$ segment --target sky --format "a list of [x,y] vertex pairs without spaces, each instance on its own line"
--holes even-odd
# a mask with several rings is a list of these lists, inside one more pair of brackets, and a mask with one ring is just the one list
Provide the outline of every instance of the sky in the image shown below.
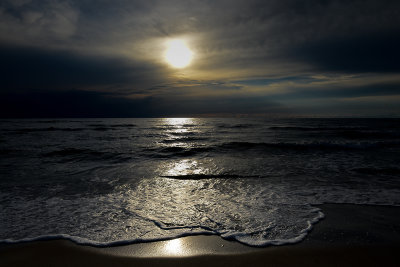
[[[0,117],[199,117],[217,116],[362,117],[400,117],[400,1],[372,0],[355,1],[323,0],[294,1],[278,0],[67,0],[1,0],[0,8]],[[165,55],[170,40],[182,40],[193,53],[192,61],[186,68],[175,68],[166,62]]]

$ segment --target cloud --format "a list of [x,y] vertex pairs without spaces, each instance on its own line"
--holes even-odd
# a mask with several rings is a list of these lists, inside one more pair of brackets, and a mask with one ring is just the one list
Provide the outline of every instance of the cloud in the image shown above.
[[[95,0],[80,1],[76,0],[20,0],[0,2],[0,51],[1,91],[8,94],[20,92],[22,98],[41,92],[50,103],[57,93],[61,95],[71,91],[92,93],[89,102],[101,99],[127,99],[121,106],[134,106],[135,113],[123,113],[141,115],[220,113],[231,112],[249,113],[268,112],[272,109],[284,111],[291,106],[304,108],[317,98],[339,104],[332,99],[398,95],[397,86],[400,82],[399,74],[400,20],[398,13],[400,1],[378,0],[312,0],[308,1],[264,0],[169,0],[121,0],[117,1]],[[170,68],[163,60],[164,42],[169,38],[184,38],[196,54],[190,68],[178,70]],[[118,110],[118,104],[105,107],[111,113],[111,106]],[[394,78],[384,81],[390,73]],[[370,77],[381,77],[374,80]]]
[[40,90],[27,92],[8,92],[0,93],[0,110],[3,117],[93,117],[124,117],[129,116],[137,117],[149,113],[144,104],[139,105],[131,100],[123,98],[116,98],[109,94],[103,93],[74,90],[64,91],[56,91]]
[[75,32],[79,17],[79,11],[70,1],[48,0],[36,1],[20,0],[16,1],[12,0],[6,0],[1,2],[0,7],[0,40],[24,43],[36,43],[40,40],[47,42],[58,42],[66,39],[72,36]]
[[293,59],[311,65],[315,71],[329,71],[353,73],[368,72],[400,72],[400,29],[398,32],[384,33],[373,33],[363,36],[357,36],[339,39],[326,39],[322,41],[312,42],[293,48],[288,56]]
[[[54,90],[63,89],[93,89],[102,90],[106,88],[123,88],[129,93],[137,87],[146,87],[162,78],[162,73],[157,67],[145,62],[137,62],[123,58],[102,56],[82,55],[74,52],[44,49],[16,46],[3,46],[0,46],[0,71],[1,75],[0,82],[2,90],[17,90],[50,89]],[[120,89],[113,93],[122,93]]]
[[[399,53],[395,49],[399,42],[400,18],[396,12],[400,7],[399,1],[341,1],[337,0],[283,1],[240,0],[232,1],[184,1],[180,0],[166,1],[157,0],[145,1],[134,0],[130,1],[76,1],[24,1],[16,6],[12,0],[0,4],[1,18],[0,38],[6,41],[18,40],[26,45],[38,45],[42,47],[66,49],[86,53],[90,52],[104,54],[124,55],[132,59],[142,59],[154,62],[162,54],[154,49],[161,49],[162,45],[155,43],[167,38],[182,36],[188,38],[197,54],[193,67],[198,71],[213,73],[219,72],[224,79],[231,74],[248,76],[250,72],[257,72],[256,75],[281,74],[286,71],[303,71],[311,68],[315,71],[335,71],[343,67],[348,67],[342,71],[357,72],[373,71],[392,54],[397,58]],[[392,60],[386,70],[392,71],[396,64]],[[350,62],[346,65],[342,63],[348,55]],[[369,58],[367,66],[359,62],[368,61],[364,58]],[[385,71],[385,67],[378,70]]]
[[26,92],[0,92],[0,111],[1,117],[11,118],[20,117],[156,117],[189,115],[193,116],[216,114],[243,114],[266,113],[281,113],[285,111],[284,107],[265,98],[243,97],[228,97],[223,99],[212,97],[195,98],[179,97],[168,98],[162,97],[149,97],[134,99],[122,97],[116,97],[115,95],[108,93],[73,90],[54,91],[46,90],[37,90]]
[[314,99],[319,99],[323,98],[327,99],[334,98],[347,98],[345,99],[354,98],[364,97],[395,96],[400,96],[400,81],[396,83],[384,83],[361,85],[356,85],[350,86],[346,84],[330,86],[329,85],[314,87],[316,86],[301,87],[297,87],[287,92],[280,94],[276,94],[270,97],[273,99],[307,99],[311,101]]

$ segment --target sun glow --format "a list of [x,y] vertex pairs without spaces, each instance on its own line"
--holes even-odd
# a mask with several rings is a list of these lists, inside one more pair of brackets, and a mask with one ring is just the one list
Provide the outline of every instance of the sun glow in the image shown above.
[[165,59],[172,67],[179,68],[183,68],[188,66],[191,62],[193,57],[193,53],[189,48],[184,41],[179,39],[174,39],[176,40],[172,40],[167,43],[167,49],[165,55]]

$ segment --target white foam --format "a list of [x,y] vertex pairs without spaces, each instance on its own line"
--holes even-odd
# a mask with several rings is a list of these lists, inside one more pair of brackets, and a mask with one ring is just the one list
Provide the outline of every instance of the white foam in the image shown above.
[[[185,126],[175,126],[156,120],[135,120],[135,131],[113,131],[104,142],[104,133],[96,132],[86,140],[71,133],[68,140],[60,138],[59,131],[35,140],[33,136],[10,136],[10,145],[22,151],[32,143],[36,147],[28,147],[38,156],[14,158],[4,159],[10,177],[0,185],[7,185],[11,193],[5,189],[0,192],[0,238],[6,243],[62,238],[72,240],[77,243],[104,246],[161,240],[187,235],[204,234],[214,234],[254,246],[278,245],[299,242],[323,216],[322,212],[313,206],[325,203],[341,203],[387,205],[400,205],[400,191],[398,178],[392,172],[382,176],[377,172],[373,176],[352,171],[356,168],[370,168],[378,171],[397,166],[393,160],[399,151],[379,151],[377,156],[374,149],[396,144],[397,140],[344,140],[333,137],[323,138],[319,135],[312,136],[308,139],[294,131],[281,133],[277,137],[275,131],[271,132],[263,121],[258,122],[260,128],[244,127],[239,131],[234,127],[223,133],[219,131],[218,122],[203,121],[201,128],[191,127],[188,131],[201,137],[198,142],[168,143],[168,147],[176,147],[178,152],[174,150],[160,153],[166,145],[162,141],[176,131],[184,130]],[[63,162],[54,170],[53,158],[47,158],[45,163],[40,155],[50,149],[66,147],[85,147],[108,156],[104,157],[88,157],[68,156],[66,161],[63,155],[55,160]],[[187,175],[185,180],[161,178],[174,175],[179,176]],[[231,121],[219,120],[230,126]],[[307,122],[298,122],[308,128]],[[132,161],[119,160],[121,156]],[[38,162],[43,164],[37,171]],[[213,175],[222,179],[212,179]]]
[[[155,241],[196,234],[215,234],[227,239],[231,239],[253,246],[284,245],[301,241],[311,229],[324,215],[320,210],[311,205],[326,203],[337,203],[399,205],[396,201],[400,192],[394,188],[383,192],[378,189],[366,191],[342,186],[325,188],[320,186],[295,189],[298,185],[290,183],[275,185],[266,183],[260,184],[260,180],[249,181],[245,180],[213,180],[179,181],[172,179],[153,178],[155,179],[144,179],[134,188],[90,198],[66,199],[56,198],[38,198],[27,202],[23,197],[14,200],[11,206],[4,206],[0,212],[2,219],[0,232],[2,236],[14,236],[0,241],[2,243],[12,243],[64,238],[80,244],[99,246],[109,246],[123,244]],[[52,229],[58,229],[59,233],[51,233]]]

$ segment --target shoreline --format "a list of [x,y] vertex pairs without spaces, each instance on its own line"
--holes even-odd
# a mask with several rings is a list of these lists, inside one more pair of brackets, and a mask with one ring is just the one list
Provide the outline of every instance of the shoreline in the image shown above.
[[206,265],[217,266],[312,266],[396,266],[400,260],[400,207],[392,206],[358,205],[350,204],[324,204],[319,206],[326,217],[316,224],[304,240],[298,243],[279,246],[271,246],[262,248],[252,247],[233,241],[228,241],[216,236],[189,236],[171,240],[101,248],[79,245],[67,240],[38,241],[0,246],[0,266],[122,266],[133,265],[170,266],[174,265],[187,266],[202,266]]

